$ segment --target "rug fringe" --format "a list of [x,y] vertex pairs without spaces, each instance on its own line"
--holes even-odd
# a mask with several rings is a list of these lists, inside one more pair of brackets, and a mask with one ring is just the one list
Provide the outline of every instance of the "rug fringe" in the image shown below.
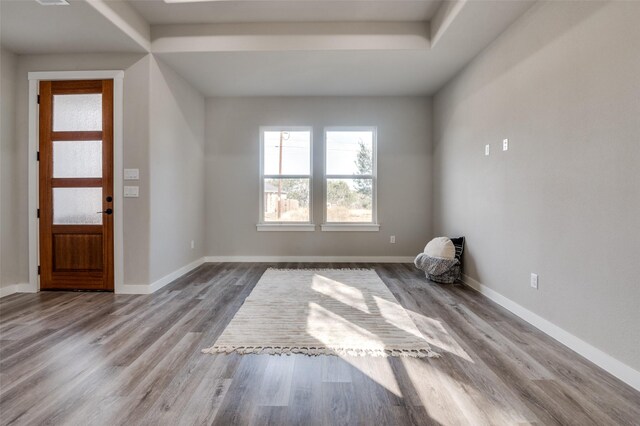
[[286,268],[268,267],[267,271],[271,270],[272,271],[284,271],[282,272],[297,271],[319,272],[334,271],[376,271],[372,268]]
[[251,354],[285,355],[300,354],[311,356],[328,355],[366,357],[399,357],[422,358],[439,358],[441,355],[430,349],[366,349],[344,348],[304,347],[255,347],[233,346],[214,346],[210,348],[202,349],[202,353],[213,354],[217,354],[221,353],[226,354],[237,353],[242,355]]

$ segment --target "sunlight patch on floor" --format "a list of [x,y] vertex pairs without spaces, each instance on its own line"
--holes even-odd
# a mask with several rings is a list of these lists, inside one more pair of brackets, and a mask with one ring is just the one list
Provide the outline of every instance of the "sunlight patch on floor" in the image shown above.
[[358,289],[340,282],[323,276],[318,274],[315,274],[312,279],[312,289],[317,292],[332,298],[344,304],[366,313],[370,313],[369,309],[364,299],[363,293]]
[[[307,323],[307,332],[330,348],[334,341],[333,336],[346,334],[350,340],[367,341],[372,349],[384,349],[385,345],[376,335],[321,306],[312,302],[309,306],[309,311]],[[368,306],[361,291],[354,287],[317,274],[313,277],[312,289],[337,301],[367,314],[380,315],[388,322],[407,332],[411,332],[404,327],[397,313],[398,306],[382,300],[378,301],[372,306]],[[342,355],[335,355],[355,368],[367,377],[396,396],[402,397],[398,382],[387,358],[379,357],[358,357]]]
[[[384,345],[376,335],[336,314],[315,303],[310,303],[307,325],[307,332],[329,348],[335,343],[333,336],[347,334],[349,339],[364,340],[370,342],[369,346],[373,349],[383,349]],[[399,385],[389,364],[387,358],[379,357],[374,358],[366,357],[356,357],[340,355],[335,355],[351,365],[373,381],[398,397],[402,397]]]
[[420,331],[427,342],[442,351],[445,351],[461,358],[470,363],[475,363],[469,355],[447,331],[441,321],[434,319],[413,311],[406,309],[409,315]]
[[374,350],[382,350],[385,348],[384,344],[377,335],[365,329],[330,311],[314,302],[310,302],[306,331],[312,336],[330,348],[338,346],[345,341],[358,341],[358,347],[363,347]]
[[[531,420],[526,414],[517,412],[507,406],[505,397],[495,390],[493,383],[482,375],[475,373],[468,374],[461,370],[453,375],[440,368],[438,361],[407,359],[401,361],[409,373],[408,375],[416,390],[421,402],[432,418],[442,425],[459,424],[459,414],[464,415],[468,420],[470,424],[484,425],[497,424],[529,424]],[[459,407],[459,413],[454,417],[457,421],[452,421],[450,409],[443,411],[443,407],[450,407],[452,403]]]
[[389,358],[350,357],[340,357],[345,361],[350,364],[379,385],[395,395],[402,398],[403,395],[400,389],[399,384],[389,362]]
[[412,322],[410,317],[406,313],[403,307],[398,303],[393,303],[375,296],[373,298],[379,311],[381,316],[385,319],[385,321],[406,333],[411,334],[422,339],[423,337]]

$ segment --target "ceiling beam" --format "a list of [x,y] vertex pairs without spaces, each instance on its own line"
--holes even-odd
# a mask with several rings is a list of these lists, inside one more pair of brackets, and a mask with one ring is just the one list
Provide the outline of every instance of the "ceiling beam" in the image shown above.
[[453,22],[467,2],[467,0],[455,0],[451,1],[446,1],[442,3],[431,20],[430,37],[432,46],[435,46]]
[[181,52],[293,51],[380,50],[428,50],[430,46],[428,22],[380,22],[376,23],[356,22],[335,22],[329,23],[317,22],[315,23],[264,23],[181,25],[164,25],[152,26],[152,37],[151,50],[158,53]]
[[534,4],[536,0],[503,1],[505,0],[455,0],[444,2],[436,12],[431,22],[431,32],[430,36],[432,49],[436,51],[441,49],[450,51],[468,48],[469,45],[474,43],[474,37],[493,39],[498,36],[504,27],[497,31],[493,22],[498,18],[503,17],[504,21],[511,22]]
[[148,52],[151,50],[151,33],[150,26],[141,15],[127,3],[123,1],[87,0],[85,1],[90,5],[130,38]]

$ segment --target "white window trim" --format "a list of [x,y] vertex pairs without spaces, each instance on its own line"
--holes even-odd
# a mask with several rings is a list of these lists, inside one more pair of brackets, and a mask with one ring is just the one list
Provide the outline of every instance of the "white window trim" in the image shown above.
[[305,223],[264,223],[262,224],[257,224],[256,226],[258,231],[274,232],[289,231],[293,231],[314,232],[316,227],[315,224]]
[[321,225],[321,231],[338,232],[378,232],[380,228],[380,224],[356,223],[332,223],[326,224],[326,223]]
[[[339,231],[352,232],[378,232],[380,227],[377,216],[377,126],[332,126],[324,128],[324,142],[323,153],[324,157],[323,180],[323,222],[321,226],[321,231],[341,232]],[[327,174],[327,157],[326,153],[327,147],[327,133],[331,131],[372,131],[373,135],[372,152],[372,159],[373,169],[371,175],[337,175]],[[356,178],[368,178],[372,179],[373,186],[372,191],[372,222],[327,222],[327,179],[354,179]]]
[[[313,222],[313,126],[260,126],[259,131],[259,220],[256,226],[257,231],[315,231],[315,225]],[[265,222],[264,217],[264,133],[267,131],[287,131],[291,132],[298,131],[308,131],[310,135],[310,164],[309,175],[286,175],[285,178],[300,178],[309,179],[309,222]]]

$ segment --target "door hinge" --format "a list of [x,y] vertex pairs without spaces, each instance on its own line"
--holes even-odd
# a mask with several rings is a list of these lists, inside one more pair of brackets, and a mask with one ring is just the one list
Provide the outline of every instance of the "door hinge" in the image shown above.
[[40,218],[40,210],[38,207],[37,212],[37,218]]
[[37,161],[40,161],[40,154],[38,150],[37,153],[36,157]]
[[37,98],[37,104],[40,104],[40,96],[38,93]]
[[38,273],[37,271],[38,275],[40,275],[41,271],[41,267],[42,266],[38,265]]

